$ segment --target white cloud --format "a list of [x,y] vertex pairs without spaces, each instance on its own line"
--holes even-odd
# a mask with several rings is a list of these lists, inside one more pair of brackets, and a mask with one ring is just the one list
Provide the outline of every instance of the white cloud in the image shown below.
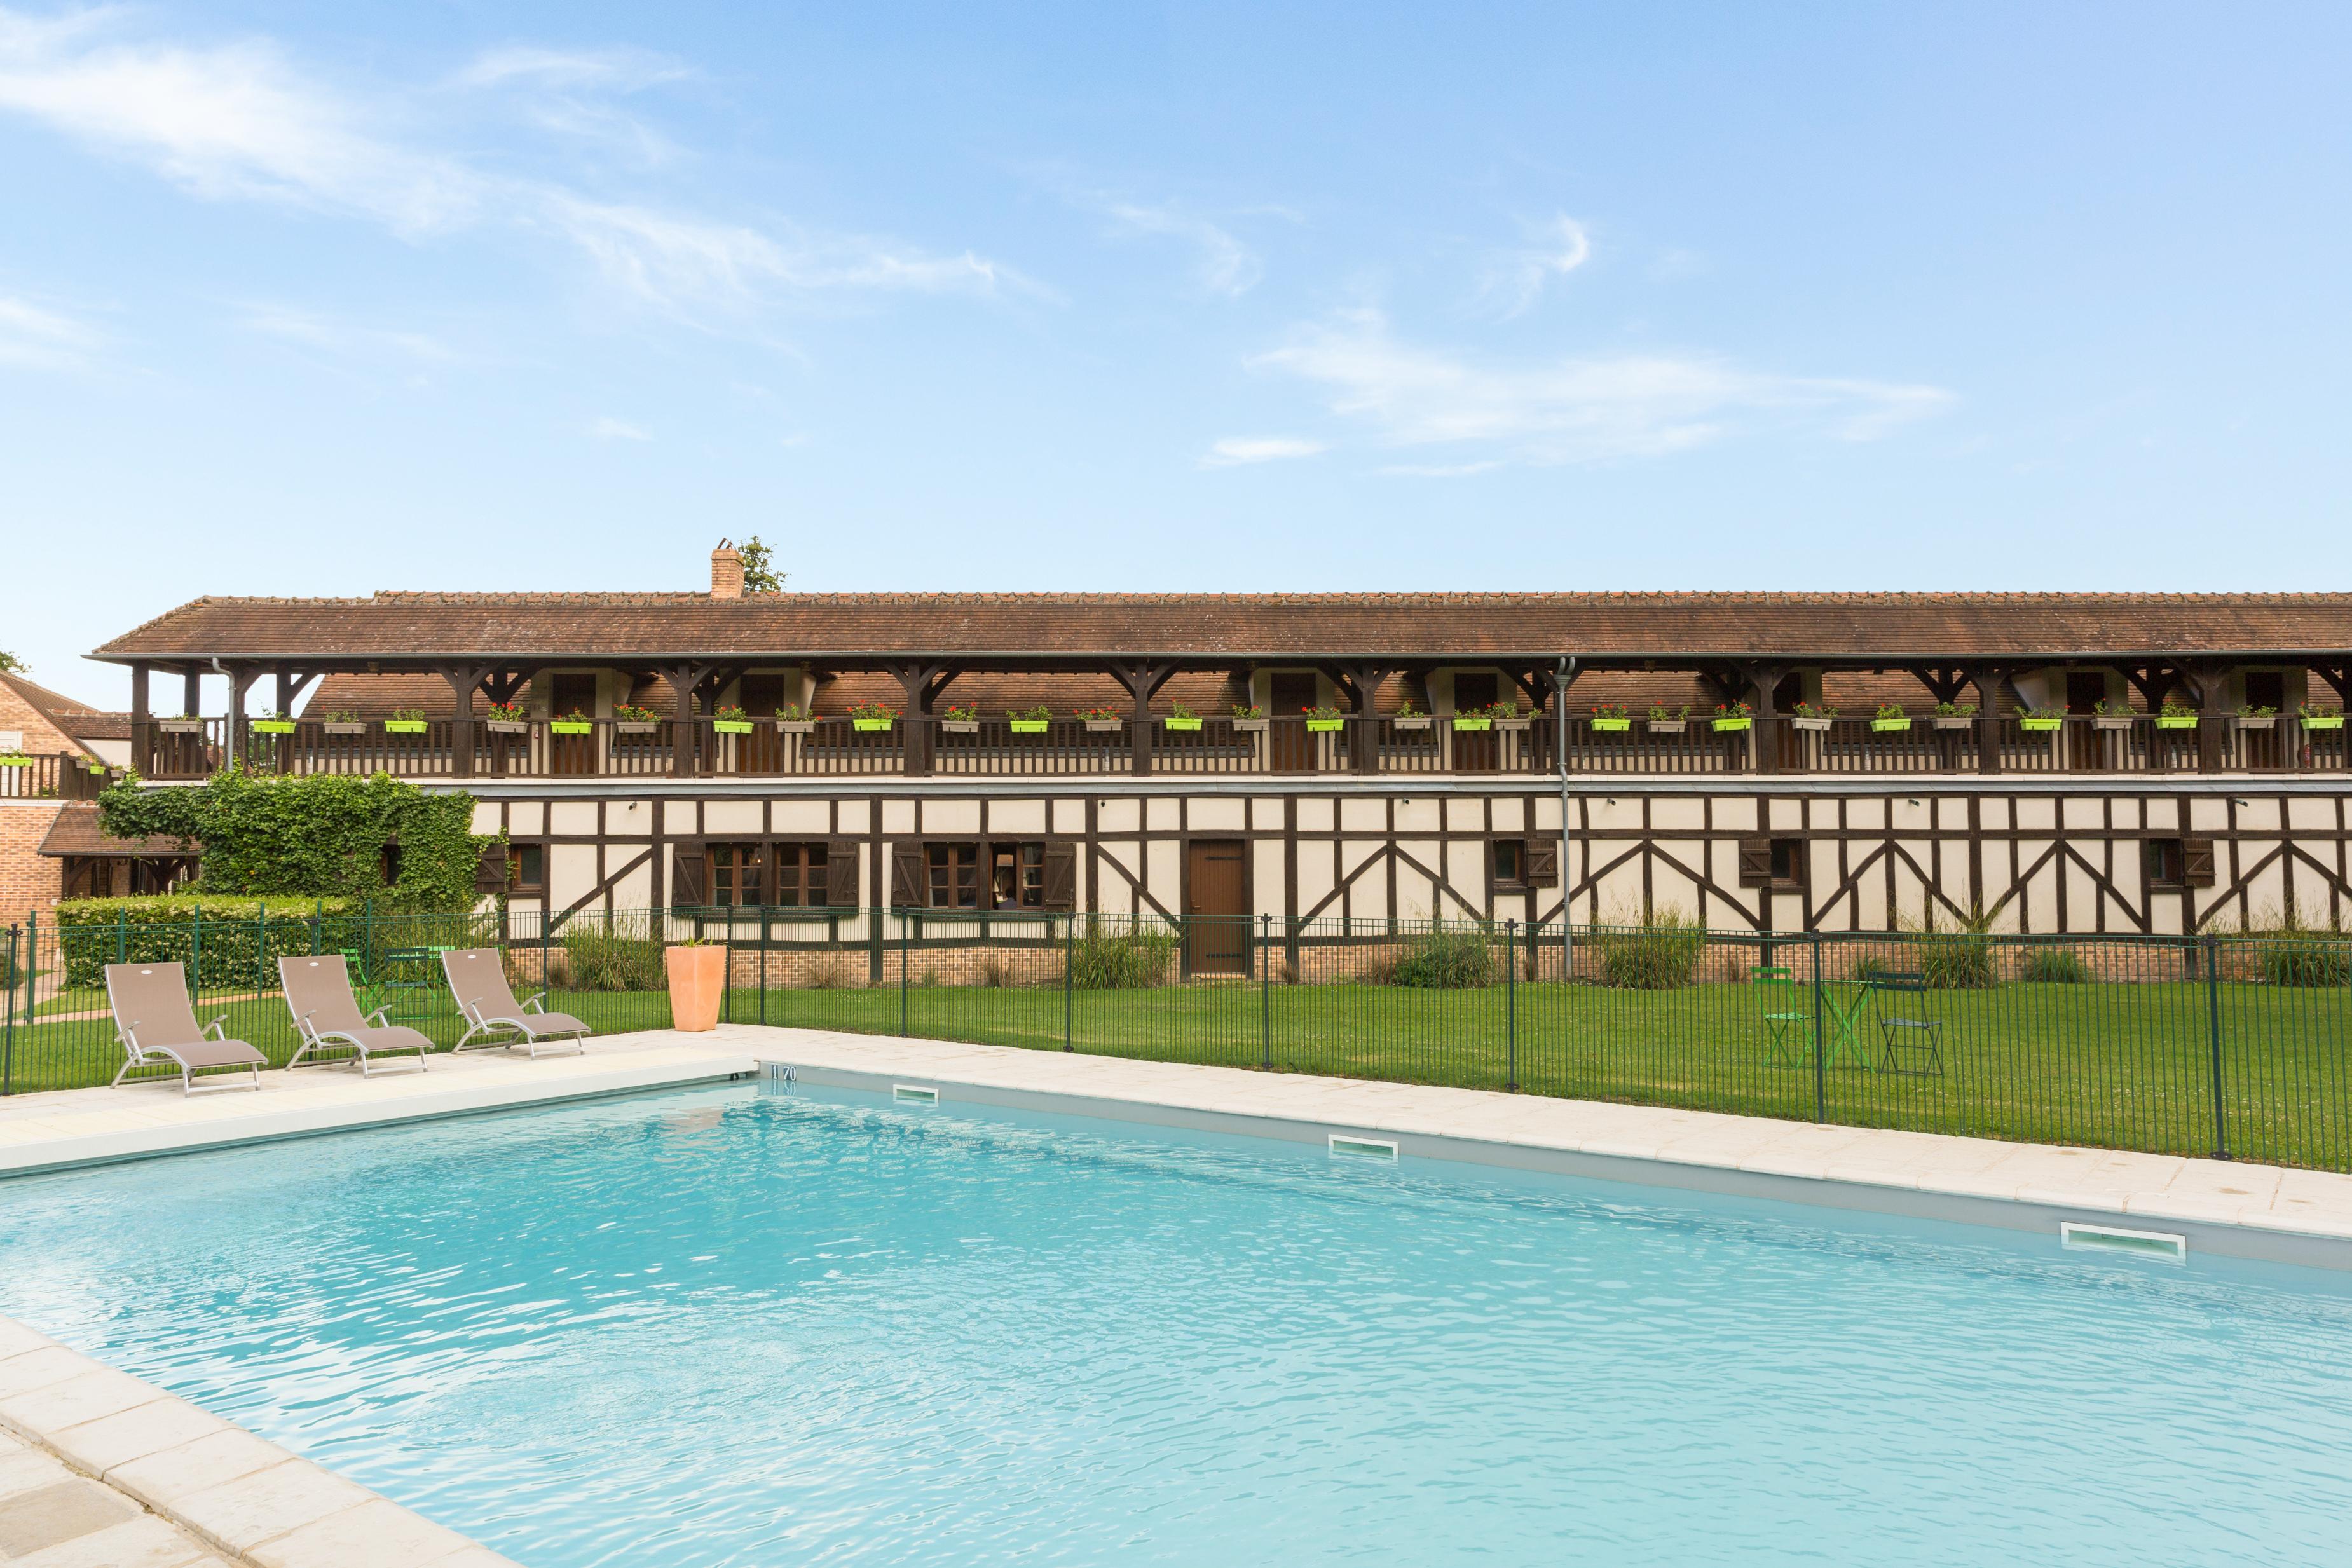
[[289,307],[256,305],[244,308],[237,322],[246,329],[268,337],[335,353],[404,358],[431,363],[453,363],[461,357],[448,346],[427,334],[363,326]]
[[1590,240],[1581,225],[1562,214],[1534,229],[1529,246],[1500,253],[1490,261],[1484,281],[1484,292],[1502,302],[1506,319],[1521,313],[1534,304],[1551,277],[1567,276],[1584,265],[1592,253]]
[[[340,92],[266,40],[197,47],[142,39],[115,41],[118,16],[94,12],[60,23],[38,23],[0,9],[0,110],[21,112],[78,140],[137,162],[204,198],[275,201],[374,221],[408,238],[491,223],[519,222],[563,237],[637,297],[681,312],[707,305],[762,305],[808,291],[986,289],[1013,276],[973,255],[938,256],[870,239],[779,225],[771,229],[599,200],[565,183],[509,178],[402,139],[397,101]],[[643,85],[677,68],[656,57],[566,54],[514,47],[481,57],[465,75],[469,84]]]
[[1236,298],[1258,283],[1264,271],[1256,254],[1230,232],[1206,219],[1183,212],[1171,204],[1150,206],[1124,201],[1098,199],[1099,208],[1127,229],[1144,234],[1177,238],[1192,244],[1198,251],[1195,277],[1205,289]]
[[0,364],[39,370],[69,370],[81,366],[97,336],[82,324],[19,298],[0,296]]
[[646,442],[652,440],[651,433],[643,427],[609,416],[597,418],[589,427],[588,434],[596,439]]
[[1401,343],[1377,311],[1360,310],[1297,330],[1286,346],[1253,360],[1254,367],[1299,377],[1324,389],[1334,412],[1367,422],[1391,445],[1485,448],[1486,454],[1469,459],[1548,464],[1665,455],[1765,425],[1804,429],[1843,439],[1867,440],[1948,405],[1952,394],[1938,388],[1853,379],[1791,376],[1745,370],[1717,357],[1674,353],[1570,357],[1525,367],[1490,367],[1449,353]]
[[1216,441],[1199,461],[1202,466],[1213,467],[1232,466],[1315,455],[1328,449],[1326,443],[1303,438],[1263,437],[1259,438],[1227,438]]
[[522,81],[551,89],[599,89],[626,93],[692,75],[684,64],[667,56],[629,49],[569,51],[516,45],[485,52],[454,78],[459,86],[488,89]]

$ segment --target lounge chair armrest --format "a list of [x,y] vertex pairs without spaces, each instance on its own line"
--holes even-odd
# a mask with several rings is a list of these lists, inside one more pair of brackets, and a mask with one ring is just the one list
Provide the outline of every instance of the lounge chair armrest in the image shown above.
[[385,1027],[389,1003],[364,1016],[378,1027]]
[[523,1000],[522,1007],[527,1011],[536,1007],[540,1011],[544,1012],[543,998],[547,993],[544,989]]
[[221,1028],[227,1015],[224,1014],[218,1016],[205,1026],[203,1032],[212,1034],[217,1039],[225,1040],[225,1034],[221,1033]]

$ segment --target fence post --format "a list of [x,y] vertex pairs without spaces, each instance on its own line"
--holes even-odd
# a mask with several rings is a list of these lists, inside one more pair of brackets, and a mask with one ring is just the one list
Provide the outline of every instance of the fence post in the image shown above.
[[127,911],[118,906],[118,915],[116,965],[127,964]]
[[772,915],[769,907],[763,904],[761,915],[761,937],[759,954],[759,1020],[761,1025],[767,1024],[767,981],[766,971],[772,940]]
[[2220,946],[2218,936],[2210,932],[2202,938],[2206,985],[2213,1120],[2213,1159],[2225,1161],[2231,1158],[2227,1145],[2224,1082],[2221,1057],[2221,1022],[2219,972]]
[[1515,1093],[1517,1090],[1516,1069],[1516,972],[1517,923],[1515,919],[1506,919],[1507,964],[1507,1088]]
[[1262,1070],[1271,1071],[1271,914],[1261,915],[1260,959],[1262,1009]]
[[902,1038],[908,1036],[908,967],[911,922],[902,911],[898,915],[900,924],[899,967],[900,1033]]
[[5,1044],[0,1044],[0,1098],[13,1094],[13,1054],[16,1017],[16,998],[19,947],[19,928],[13,924],[8,927],[5,989],[0,989],[0,1030],[5,1030]]
[[1065,968],[1064,972],[1065,1030],[1064,1049],[1066,1052],[1074,1051],[1074,977],[1073,974],[1075,911],[1065,915]]
[[1826,1122],[1826,1077],[1822,1012],[1824,995],[1822,933],[1816,930],[1809,934],[1812,972],[1813,1011],[1812,1027],[1815,1064],[1816,1123]]
[[193,988],[193,995],[200,997],[202,990],[202,948],[203,928],[202,904],[200,900],[195,906],[192,923],[191,962],[188,978]]

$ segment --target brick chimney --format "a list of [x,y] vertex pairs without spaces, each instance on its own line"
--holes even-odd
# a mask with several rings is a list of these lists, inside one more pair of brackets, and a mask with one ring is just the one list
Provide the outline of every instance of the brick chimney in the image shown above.
[[729,539],[723,539],[713,551],[710,559],[710,596],[715,599],[740,599],[744,593],[744,572],[740,555]]

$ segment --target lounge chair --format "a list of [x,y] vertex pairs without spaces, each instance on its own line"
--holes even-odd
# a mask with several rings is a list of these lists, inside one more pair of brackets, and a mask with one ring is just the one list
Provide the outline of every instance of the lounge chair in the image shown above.
[[446,949],[440,955],[444,971],[461,1014],[468,1027],[452,1051],[463,1051],[477,1034],[514,1036],[484,1040],[478,1048],[512,1049],[517,1044],[526,1045],[534,1060],[541,1041],[568,1038],[577,1052],[584,1053],[584,1037],[592,1031],[583,1021],[566,1015],[543,1010],[544,989],[520,1004],[514,998],[498,948]]
[[[385,1008],[363,1015],[351,986],[346,960],[340,954],[312,956],[282,956],[278,960],[284,996],[302,1042],[287,1065],[289,1070],[302,1063],[305,1057],[330,1050],[349,1050],[354,1055],[338,1060],[357,1062],[363,1076],[372,1074],[375,1059],[414,1055],[415,1071],[424,1071],[434,1042],[418,1030],[385,1023]],[[312,1065],[331,1064],[321,1055],[313,1060]]]
[[250,1089],[259,1090],[258,1071],[268,1061],[263,1053],[247,1042],[226,1039],[220,1031],[226,1014],[198,1028],[181,963],[107,965],[105,981],[119,1039],[128,1058],[110,1086],[119,1086],[133,1068],[164,1065],[177,1067],[185,1096],[194,1094],[194,1077],[197,1072],[244,1068],[251,1070]]

